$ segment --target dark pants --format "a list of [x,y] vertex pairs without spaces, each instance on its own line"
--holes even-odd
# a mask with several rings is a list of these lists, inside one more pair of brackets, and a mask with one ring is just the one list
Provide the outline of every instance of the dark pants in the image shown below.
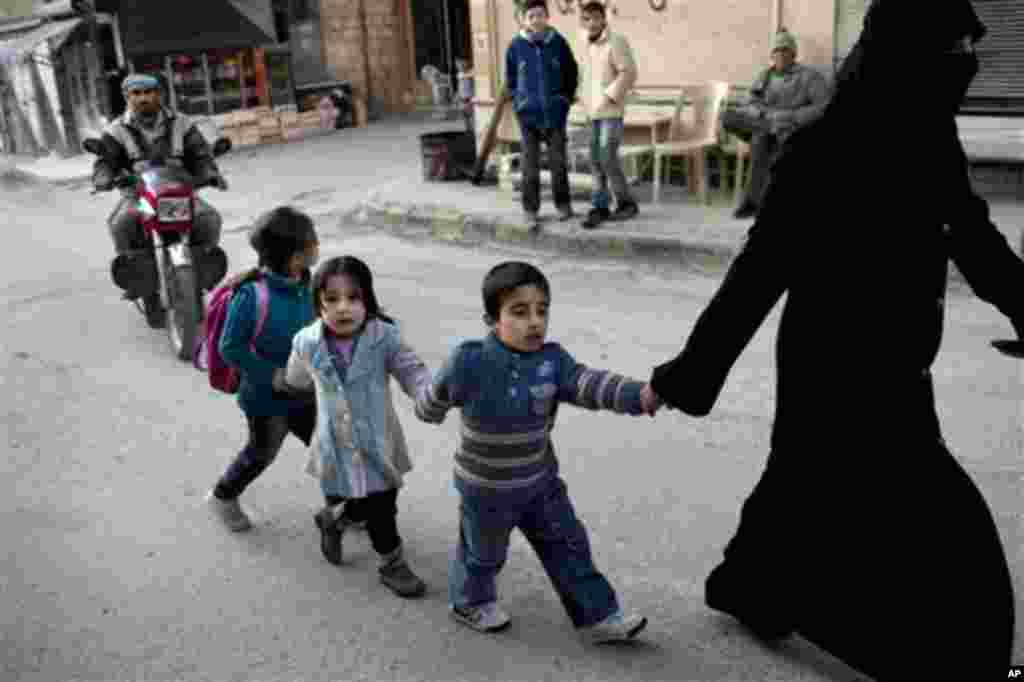
[[231,500],[241,495],[250,483],[256,479],[272,462],[279,452],[287,435],[291,433],[309,446],[315,427],[316,415],[315,403],[293,411],[285,416],[247,416],[249,433],[248,442],[220,479],[214,490],[214,495],[220,500]]
[[[367,532],[374,550],[382,556],[392,553],[402,544],[397,525],[397,502],[398,488],[387,491],[373,493],[364,498],[351,498],[346,501],[342,517],[346,520],[357,523],[365,521]],[[327,504],[336,504],[343,501],[339,498],[329,498]]]
[[567,136],[565,128],[555,129],[541,129],[520,124],[522,135],[522,168],[523,184],[522,199],[524,211],[534,213],[539,212],[541,187],[540,180],[540,145],[543,141],[547,146],[555,206],[559,208],[567,208],[572,204],[568,177],[567,154]]
[[743,110],[728,110],[722,114],[722,124],[725,130],[749,142],[751,146],[751,178],[742,203],[756,207],[760,206],[769,181],[771,168],[781,149],[781,139],[771,132],[768,120],[754,115]]

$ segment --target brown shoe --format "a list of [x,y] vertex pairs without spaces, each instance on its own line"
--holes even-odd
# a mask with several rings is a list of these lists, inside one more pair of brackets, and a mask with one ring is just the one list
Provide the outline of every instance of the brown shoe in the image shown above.
[[381,582],[399,596],[409,598],[422,596],[426,591],[426,585],[423,580],[416,576],[403,558],[398,559],[378,569]]

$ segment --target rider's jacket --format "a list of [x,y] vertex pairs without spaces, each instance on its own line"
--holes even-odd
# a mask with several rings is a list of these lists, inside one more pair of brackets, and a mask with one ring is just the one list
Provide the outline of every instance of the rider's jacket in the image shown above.
[[150,131],[140,125],[129,110],[108,125],[101,139],[106,154],[94,163],[93,180],[96,186],[108,185],[120,171],[136,172],[142,162],[159,160],[171,165],[179,165],[198,179],[205,180],[219,174],[211,149],[200,131],[187,116],[175,113],[165,108],[160,112],[155,126]]

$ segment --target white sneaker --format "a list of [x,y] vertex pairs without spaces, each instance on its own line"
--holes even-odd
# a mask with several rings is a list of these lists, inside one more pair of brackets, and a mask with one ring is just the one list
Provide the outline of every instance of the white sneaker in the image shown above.
[[211,489],[206,498],[207,505],[213,515],[215,515],[231,532],[242,532],[251,529],[252,525],[249,517],[237,498],[233,500],[225,501],[216,497]]
[[624,615],[620,609],[603,620],[591,626],[580,628],[579,632],[584,641],[591,644],[598,644],[629,641],[635,637],[647,624],[647,619],[637,614]]
[[462,607],[450,606],[450,612],[453,619],[477,631],[487,633],[501,631],[510,625],[510,617],[495,601],[472,607]]

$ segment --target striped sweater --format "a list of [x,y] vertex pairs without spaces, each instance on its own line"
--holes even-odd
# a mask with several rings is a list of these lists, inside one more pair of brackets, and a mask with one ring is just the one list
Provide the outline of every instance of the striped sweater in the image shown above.
[[415,412],[421,420],[432,423],[442,423],[448,410],[456,406],[461,412],[461,436],[455,459],[455,474],[473,485],[504,489],[530,486],[548,473],[556,464],[551,435],[559,402],[565,402],[591,410],[605,409],[632,415],[642,414],[640,395],[643,383],[603,370],[592,369],[580,364],[557,343],[546,343],[540,351],[529,353],[513,352],[492,334],[482,340],[467,341],[458,346],[435,376],[428,390],[420,392]]

